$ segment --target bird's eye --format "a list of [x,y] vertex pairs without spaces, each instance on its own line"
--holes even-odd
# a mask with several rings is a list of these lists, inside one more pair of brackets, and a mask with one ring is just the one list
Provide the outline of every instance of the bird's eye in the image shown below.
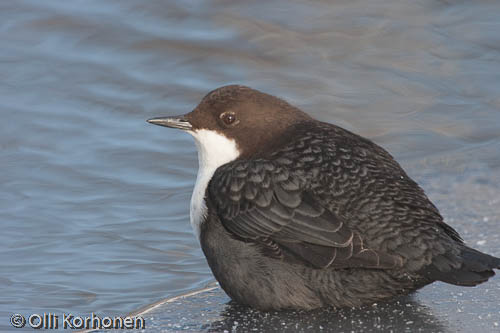
[[230,112],[225,112],[220,115],[220,117],[226,126],[228,126],[235,125],[240,121],[237,121],[236,116],[234,113]]

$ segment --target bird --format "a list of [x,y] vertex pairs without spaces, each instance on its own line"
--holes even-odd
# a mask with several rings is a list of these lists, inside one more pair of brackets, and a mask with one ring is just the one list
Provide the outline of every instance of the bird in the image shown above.
[[191,112],[181,116],[151,118],[148,123],[182,130],[192,135],[197,146],[199,167],[190,205],[190,221],[211,270],[220,286],[233,301],[263,311],[294,309],[310,310],[323,307],[357,307],[409,294],[435,281],[461,286],[475,286],[490,279],[500,267],[500,259],[468,247],[458,233],[444,221],[442,215],[417,183],[410,178],[390,153],[372,141],[333,124],[319,121],[280,98],[240,85],[227,85],[209,92]]

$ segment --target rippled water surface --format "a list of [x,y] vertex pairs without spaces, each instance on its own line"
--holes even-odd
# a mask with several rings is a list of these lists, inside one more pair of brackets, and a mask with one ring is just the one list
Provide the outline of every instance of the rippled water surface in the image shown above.
[[[500,256],[500,203],[496,187],[500,182],[500,1],[421,1],[409,0],[359,1],[98,1],[14,1],[0,2],[0,311],[0,329],[7,331],[9,314],[17,312],[25,314],[47,312],[85,314],[95,312],[111,315],[125,314],[157,300],[201,287],[213,279],[188,223],[189,200],[197,169],[195,147],[189,135],[147,124],[145,119],[155,116],[181,114],[191,110],[207,91],[229,83],[244,84],[282,97],[319,119],[332,122],[370,138],[388,149],[424,188],[467,241],[482,250]],[[465,201],[468,209],[459,217],[450,212]],[[500,296],[499,277],[493,278],[490,287]],[[488,309],[500,316],[499,303],[492,302]],[[473,200],[489,190],[490,200]]]

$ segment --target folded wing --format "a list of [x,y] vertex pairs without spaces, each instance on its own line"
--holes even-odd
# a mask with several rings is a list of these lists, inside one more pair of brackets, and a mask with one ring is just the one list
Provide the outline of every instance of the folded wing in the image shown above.
[[207,195],[215,205],[219,218],[226,229],[238,238],[259,244],[267,255],[286,260],[297,258],[317,268],[334,267],[338,268],[359,267],[384,269],[402,266],[402,258],[365,247],[362,236],[348,227],[344,218],[326,209],[320,205],[313,191],[308,188],[307,177],[299,177],[280,165],[266,160],[254,160],[252,161],[236,161],[225,165],[217,170],[210,183]]

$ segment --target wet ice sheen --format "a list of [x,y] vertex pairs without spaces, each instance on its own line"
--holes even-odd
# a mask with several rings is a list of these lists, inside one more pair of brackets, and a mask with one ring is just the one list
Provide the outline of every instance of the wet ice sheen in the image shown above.
[[[380,0],[361,3],[354,1],[255,1],[249,2],[207,1],[196,5],[183,1],[155,2],[115,1],[57,2],[24,0],[0,3],[0,109],[3,117],[0,126],[0,223],[0,331],[10,331],[7,320],[11,313],[69,312],[83,316],[95,312],[102,315],[122,315],[160,299],[201,287],[213,279],[189,225],[189,201],[197,170],[196,150],[191,138],[183,133],[153,127],[144,122],[153,116],[182,114],[190,111],[206,92],[223,84],[240,83],[283,97],[318,119],[332,122],[371,138],[388,149],[424,188],[447,219],[471,245],[485,252],[500,255],[498,226],[500,222],[500,84],[500,39],[499,2],[482,0],[466,3],[443,1]],[[438,284],[425,288],[412,300],[401,301],[412,309],[399,316],[398,328],[411,329],[438,322],[445,331],[498,331],[500,284],[498,276],[479,288],[468,289]],[[342,313],[355,330],[389,325],[372,311],[359,318],[354,313]],[[221,295],[207,307],[223,318],[225,311],[217,303],[226,299]],[[280,318],[269,315],[267,320],[279,322]],[[245,320],[237,319],[239,328]]]

